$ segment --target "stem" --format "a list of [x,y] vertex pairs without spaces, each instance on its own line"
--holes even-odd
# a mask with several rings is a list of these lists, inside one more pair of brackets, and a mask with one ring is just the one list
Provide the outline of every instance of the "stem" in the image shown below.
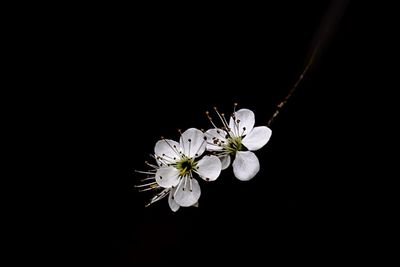
[[273,115],[270,119],[267,124],[268,128],[273,123],[275,119],[279,114],[282,108],[286,105],[288,101],[292,96],[307,73],[311,66],[314,62],[315,56],[316,55],[318,51],[318,47],[316,47],[311,56],[310,59],[305,67],[297,80],[292,88],[289,92],[287,96],[278,104],[276,110]]
[[336,26],[342,17],[349,1],[350,0],[331,0],[330,5],[326,13],[322,19],[319,29],[316,32],[314,36],[314,41],[311,46],[311,52],[309,57],[307,58],[305,67],[304,67],[294,85],[286,96],[277,106],[275,111],[272,116],[268,121],[267,126],[270,127],[280,113],[282,109],[293,95],[306,75],[308,74],[311,68],[315,63],[317,58],[320,54],[323,47],[326,46],[332,35],[334,31]]

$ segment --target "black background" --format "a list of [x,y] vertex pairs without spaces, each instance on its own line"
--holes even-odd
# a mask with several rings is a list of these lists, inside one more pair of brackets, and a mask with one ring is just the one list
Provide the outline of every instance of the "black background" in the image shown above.
[[74,239],[65,254],[82,256],[81,263],[111,266],[160,266],[243,262],[250,266],[271,262],[322,262],[340,261],[349,256],[357,257],[360,244],[369,240],[359,219],[362,213],[373,206],[372,201],[365,201],[363,174],[374,172],[368,153],[374,145],[365,146],[372,134],[366,123],[374,117],[364,108],[369,104],[362,99],[367,93],[359,83],[365,78],[363,45],[367,40],[364,30],[365,16],[356,4],[351,3],[310,73],[301,84],[297,92],[272,126],[273,134],[269,143],[257,153],[262,168],[253,180],[246,182],[237,181],[229,168],[213,183],[200,182],[202,190],[199,208],[181,208],[176,214],[171,211],[165,199],[147,208],[143,206],[152,195],[138,192],[133,188],[142,176],[133,173],[135,169],[143,170],[156,141],[162,136],[178,139],[177,129],[210,127],[204,112],[215,106],[229,114],[237,101],[240,107],[252,109],[256,116],[256,126],[265,125],[279,103],[296,81],[315,42],[315,35],[329,2],[311,1],[304,3],[282,1],[263,6],[187,6],[136,6],[122,12],[124,8],[102,12],[91,10],[92,17],[78,28],[73,41],[65,40],[65,56],[72,64],[65,79],[66,98],[72,100],[64,119],[73,128],[62,129],[67,133],[66,150],[75,152],[65,163],[65,186],[72,189],[60,210],[67,226],[61,230]]

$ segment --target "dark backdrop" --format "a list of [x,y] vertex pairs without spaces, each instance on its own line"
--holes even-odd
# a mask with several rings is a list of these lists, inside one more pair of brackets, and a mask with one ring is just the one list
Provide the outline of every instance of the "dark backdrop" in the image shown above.
[[67,232],[75,233],[71,253],[83,255],[88,265],[101,263],[110,266],[162,266],[242,262],[254,267],[258,261],[301,262],[338,261],[356,253],[354,249],[363,239],[359,225],[355,217],[370,204],[359,199],[361,168],[368,173],[368,160],[364,128],[366,116],[362,107],[353,105],[355,100],[359,102],[362,89],[358,87],[362,40],[362,13],[352,2],[331,39],[312,70],[301,84],[298,91],[272,126],[273,134],[269,143],[257,153],[262,168],[253,180],[246,182],[237,181],[229,168],[214,182],[207,184],[201,181],[202,191],[199,208],[182,208],[176,213],[171,212],[165,199],[145,209],[144,205],[151,195],[137,192],[133,187],[142,176],[133,173],[135,169],[143,170],[156,141],[162,136],[177,140],[177,129],[211,127],[203,112],[215,106],[229,114],[235,102],[256,112],[256,125],[265,125],[278,102],[286,95],[297,78],[314,43],[313,37],[329,4],[322,1],[295,2],[280,1],[266,6],[186,7],[136,6],[128,9],[95,14],[99,19],[91,20],[79,29],[80,41],[73,44],[80,54],[71,72],[77,79],[70,87],[80,85],[70,107],[74,112],[70,143],[76,153],[70,161],[73,170],[67,183],[76,190],[69,197],[67,208],[74,216],[64,218],[70,223]]

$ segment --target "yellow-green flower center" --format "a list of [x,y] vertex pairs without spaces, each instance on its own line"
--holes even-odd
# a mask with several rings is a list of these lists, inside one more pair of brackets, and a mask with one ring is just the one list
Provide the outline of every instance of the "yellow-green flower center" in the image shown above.
[[241,151],[245,150],[245,148],[242,143],[242,137],[229,137],[228,140],[228,144],[223,148],[230,154],[236,154],[237,151]]
[[195,162],[193,158],[190,158],[184,157],[182,160],[176,163],[176,167],[180,174],[180,176],[185,176],[190,174],[192,170],[196,168],[197,166],[197,162]]

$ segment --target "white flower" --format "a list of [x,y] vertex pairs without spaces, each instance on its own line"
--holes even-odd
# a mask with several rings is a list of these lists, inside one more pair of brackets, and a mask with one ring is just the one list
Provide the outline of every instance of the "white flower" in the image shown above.
[[[172,211],[177,211],[180,207],[174,199],[174,195],[177,189],[173,187],[169,188],[164,188],[159,185],[156,181],[156,174],[159,169],[164,167],[160,167],[159,164],[157,165],[152,164],[146,161],[146,164],[152,168],[147,171],[140,171],[136,170],[136,172],[147,175],[147,177],[141,180],[141,184],[135,185],[139,192],[149,191],[153,191],[157,192],[150,200],[146,205],[147,207],[156,202],[168,196],[168,203]],[[191,206],[198,207],[198,202]]]
[[174,212],[181,206],[186,207],[196,205],[201,194],[200,186],[198,182],[194,177],[194,173],[207,181],[213,181],[219,177],[221,170],[221,163],[218,157],[211,155],[206,155],[199,160],[199,158],[204,152],[206,148],[206,138],[203,132],[195,128],[191,128],[182,133],[180,139],[179,143],[169,139],[163,139],[157,142],[155,146],[155,157],[159,165],[155,173],[155,180],[158,186],[166,189],[169,193],[169,205]]
[[211,129],[206,132],[207,142],[207,150],[215,153],[220,158],[222,165],[222,169],[226,169],[230,164],[230,156],[234,156],[235,158],[232,164],[234,175],[240,180],[247,181],[253,178],[258,172],[260,168],[259,162],[257,156],[252,152],[260,149],[268,142],[271,136],[272,132],[268,127],[264,126],[254,127],[255,121],[254,113],[248,109],[242,109],[233,113],[228,124],[225,118],[224,114],[220,114],[215,107],[216,111],[223,124],[223,128],[217,128],[210,117],[207,112],[208,117],[215,128]]
[[[152,197],[150,201],[146,204],[146,208],[147,207],[156,202],[171,194],[172,191],[171,188],[163,188],[157,184],[156,180],[156,176],[157,170],[161,167],[158,165],[151,164],[146,161],[145,163],[149,166],[151,167],[151,169],[147,171],[136,171],[136,172],[147,175],[147,177],[141,180],[142,184],[136,185],[134,186],[139,189],[139,192],[149,191],[150,190],[154,191],[158,191],[158,193]],[[177,207],[171,203],[170,204],[170,208],[174,211],[176,211],[179,207],[180,206]]]

